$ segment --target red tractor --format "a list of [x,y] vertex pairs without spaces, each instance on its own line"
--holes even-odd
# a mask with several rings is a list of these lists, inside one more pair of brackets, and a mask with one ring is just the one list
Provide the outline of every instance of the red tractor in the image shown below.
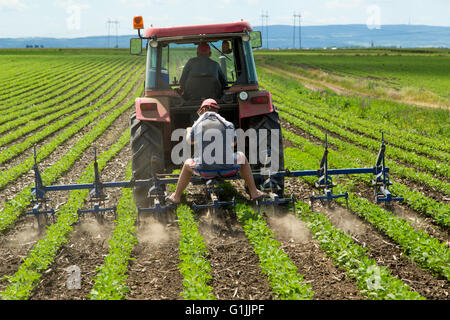
[[[144,28],[142,16],[134,17],[134,28],[138,30],[139,37],[130,40],[130,50],[132,54],[141,55],[146,54],[145,95],[136,99],[136,110],[131,116],[131,135],[133,179],[138,180],[150,179],[154,172],[171,172],[175,167],[171,160],[171,150],[178,141],[172,141],[171,136],[174,130],[191,126],[198,116],[196,112],[204,99],[213,97],[220,106],[220,114],[238,128],[245,130],[252,128],[256,130],[265,129],[279,129],[279,170],[283,170],[283,152],[279,116],[273,104],[270,92],[259,88],[253,53],[252,49],[262,47],[261,33],[253,30],[249,23],[243,21],[232,23],[160,28]],[[197,75],[191,79],[191,85],[186,84],[183,93],[180,89],[180,80],[184,65],[197,54],[197,45],[205,42],[210,45],[212,53],[210,58],[218,62],[226,79],[226,88],[218,86],[215,78],[208,74]],[[144,208],[148,206],[147,187],[136,187],[134,191],[137,205]],[[284,177],[276,178],[276,193],[282,197],[284,188]],[[256,171],[260,168],[261,164],[252,164],[252,169]],[[268,144],[264,150],[270,150],[271,138],[267,137]],[[256,182],[257,186],[262,185],[262,177]],[[159,162],[151,161],[156,156]],[[249,159],[249,151],[247,147],[246,155]]]

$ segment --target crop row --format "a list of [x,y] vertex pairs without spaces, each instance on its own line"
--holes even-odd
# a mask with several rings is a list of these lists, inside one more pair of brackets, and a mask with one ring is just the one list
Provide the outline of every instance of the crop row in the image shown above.
[[[374,139],[379,140],[380,136],[380,130],[379,125],[360,118],[355,115],[345,114],[332,114],[323,111],[329,108],[326,103],[322,101],[312,100],[304,97],[294,90],[283,90],[283,93],[272,86],[270,89],[272,93],[279,91],[273,95],[280,97],[281,96],[285,97],[288,96],[292,99],[289,99],[291,104],[295,103],[299,110],[315,116],[325,121],[333,123],[341,127],[346,128],[357,134],[366,136]],[[450,154],[443,151],[437,150],[432,147],[407,140],[399,132],[396,136],[389,135],[393,138],[390,142],[390,145],[413,152],[415,154],[420,153],[428,158],[432,157],[445,163],[450,162]],[[406,153],[404,157],[409,158],[410,153]]]
[[[135,225],[137,214],[137,210],[133,196],[133,190],[130,188],[122,188],[122,196],[119,201],[116,211],[117,215],[117,219],[114,224],[113,234],[109,241],[109,249],[108,254],[104,260],[104,264],[95,270],[98,272],[94,278],[94,285],[88,297],[93,300],[115,300],[124,299],[126,294],[129,290],[126,284],[128,263],[131,258],[131,254],[134,246],[137,242],[135,231]],[[130,180],[132,176],[131,161],[127,167],[126,176],[126,180]]]
[[[450,250],[446,245],[421,230],[416,231],[408,222],[383,209],[366,199],[355,196],[353,192],[349,192],[348,202],[350,210],[369,222],[381,232],[389,237],[399,244],[402,248],[404,253],[413,261],[423,268],[429,270],[435,275],[440,275],[450,280],[450,266],[447,261],[450,261]],[[295,149],[287,148],[285,154],[289,169],[297,168],[301,165],[302,167],[311,168],[317,166],[317,162],[308,154]],[[354,185],[350,180],[334,188],[334,192],[338,194],[355,189]],[[345,204],[345,200],[335,199],[338,203]],[[313,186],[314,180],[304,180]]]
[[[87,114],[85,118],[73,124],[56,137],[42,148],[39,149],[39,153],[37,159],[38,163],[50,155],[55,149],[90,123],[97,119],[101,115],[112,109],[125,99],[139,78],[138,74],[134,76],[134,81],[131,81],[123,92],[110,103],[104,104],[116,95],[122,88],[118,86],[106,96],[96,103],[82,110],[72,117],[68,117],[55,124],[49,126],[23,143],[12,146],[13,150],[21,152],[52,133],[64,127],[78,117]],[[16,179],[21,175],[29,171],[32,167],[34,163],[34,155],[30,155],[28,158],[19,164],[4,171],[0,175],[0,190],[8,184]],[[122,84],[125,84],[132,73],[126,79],[122,80]],[[12,151],[8,149],[4,151]]]
[[[322,248],[333,258],[336,265],[345,269],[351,277],[357,279],[360,291],[371,299],[424,299],[412,290],[401,281],[391,276],[387,268],[377,266],[375,261],[367,257],[366,250],[354,243],[352,239],[340,231],[334,228],[324,215],[309,212],[306,204],[297,202],[301,209],[298,213],[308,223],[308,227],[314,233]],[[243,224],[245,232],[260,260],[260,267],[270,280],[271,286],[277,298],[286,299],[311,299],[313,294],[309,284],[305,284],[302,276],[297,273],[297,269],[281,249],[273,234],[266,225],[263,218],[254,212],[250,206],[240,203],[237,210],[238,216]],[[126,267],[130,258],[130,253],[136,241],[134,230],[134,223],[136,216],[136,209],[133,203],[132,191],[124,189],[124,194],[119,203],[118,214],[124,216],[122,223],[117,222],[112,237],[110,251],[103,266],[98,268],[99,272],[95,278],[95,284],[89,295],[90,299],[123,299],[128,289],[126,285]],[[177,209],[178,221],[182,235],[180,242],[180,257],[183,262],[180,265],[180,271],[184,278],[183,282],[184,288],[182,295],[185,299],[216,299],[211,293],[212,288],[208,285],[210,268],[209,262],[205,258],[207,254],[204,241],[198,232],[198,226],[190,209],[185,204]]]
[[[77,67],[81,64],[73,62],[67,66],[59,68],[55,71],[47,71],[47,74],[41,79],[34,80],[30,79],[23,80],[20,85],[17,85],[12,88],[4,89],[3,88],[0,90],[0,105],[4,105],[6,101],[14,99],[19,95],[25,93],[31,93],[31,91],[37,90],[48,83],[50,79],[59,79],[67,75],[72,71],[77,69]],[[30,88],[30,82],[35,82],[34,86]],[[4,92],[3,95],[1,92]]]
[[56,73],[49,73],[47,77],[37,82],[26,81],[23,87],[19,88],[15,88],[15,90],[10,90],[8,94],[3,96],[0,105],[5,106],[10,106],[15,104],[13,103],[22,103],[34,99],[36,95],[45,95],[54,91],[57,84],[60,85],[80,75],[84,70],[94,68],[100,65],[100,61],[93,62],[74,63],[60,70]]
[[[396,182],[389,188],[394,197],[404,197],[407,205],[416,211],[432,218],[438,224],[447,227],[450,225],[450,207],[443,203],[438,202],[426,196],[421,192],[409,188],[403,184]],[[336,168],[353,167],[357,167],[361,165],[368,166],[373,166],[369,159],[365,159],[359,156],[359,154],[351,152],[337,152],[333,150],[329,150],[329,164]],[[323,153],[323,147],[315,145],[308,140],[292,132],[284,130],[283,137],[301,148],[306,152],[314,156],[319,162]],[[352,175],[351,179],[355,181],[361,181],[371,188],[372,184],[372,177],[365,175]],[[358,158],[363,161],[355,161],[355,158]]]
[[11,107],[6,106],[2,106],[1,109],[7,109],[0,112],[4,113],[8,113],[15,111],[21,110],[25,107],[20,105],[23,101],[27,104],[36,104],[47,101],[64,93],[64,88],[68,88],[66,83],[70,81],[71,88],[83,82],[77,81],[82,77],[89,73],[92,77],[92,72],[96,67],[103,69],[109,65],[109,69],[113,70],[119,65],[127,64],[127,62],[107,59],[98,59],[93,61],[86,66],[90,69],[85,69],[84,64],[79,63],[79,67],[81,67],[85,70],[76,69],[76,72],[70,72],[65,76],[67,80],[65,81],[59,81],[55,78],[51,78],[46,81],[49,82],[47,89],[40,88],[36,90],[34,88],[35,82],[27,82],[26,86],[30,91],[22,100],[21,97],[16,98],[19,105],[11,106],[13,103],[7,103]]
[[[73,224],[77,222],[78,218],[77,210],[83,207],[86,199],[89,195],[89,190],[75,190],[70,193],[68,201],[59,209],[57,216],[57,222],[47,228],[45,237],[38,241],[34,248],[31,250],[15,274],[9,278],[9,284],[3,293],[1,293],[2,298],[6,300],[13,300],[28,299],[33,290],[38,283],[43,273],[52,263],[56,254],[63,244],[66,243],[73,229]],[[98,159],[98,167],[100,171],[104,168],[107,163],[129,142],[130,135],[127,129],[116,143],[108,150],[100,155]],[[94,179],[93,162],[84,171],[77,183],[91,183]]]
[[[315,124],[327,129],[331,132],[335,133],[347,140],[353,142],[370,150],[375,151],[379,151],[379,144],[381,133],[377,130],[370,128],[365,128],[363,134],[356,124],[349,124],[353,119],[343,120],[337,119],[330,115],[327,120],[324,120],[325,116],[319,110],[311,107],[312,105],[304,106],[300,103],[293,104],[295,99],[283,99],[283,102],[288,104],[294,108],[297,112],[295,114],[304,120]],[[444,163],[433,159],[427,156],[422,156],[418,155],[414,152],[409,152],[397,147],[390,143],[390,155],[394,158],[427,171],[444,176],[448,178],[450,174],[450,168],[446,163],[447,153],[432,150],[432,155],[443,159]],[[343,129],[345,128],[356,131],[356,133]],[[378,140],[364,136],[369,135]],[[397,139],[390,139],[395,141]]]
[[[119,103],[123,99],[124,99],[138,79],[137,74],[134,78],[134,80],[129,83],[122,94],[115,99],[113,103],[106,103],[115,96],[123,87],[128,81],[132,74],[131,72],[127,77],[121,80],[112,91],[99,100],[94,104],[89,105],[75,113],[60,120],[46,127],[42,130],[26,139],[21,143],[15,144],[4,150],[0,154],[0,164],[5,162],[11,159],[26,150],[30,147],[57,131],[70,125],[78,127],[86,125],[95,119],[100,115],[108,111]],[[53,139],[59,141],[59,144],[71,137],[63,134]],[[84,115],[88,116],[76,123],[72,123],[77,119]],[[38,160],[39,161],[43,160],[44,155],[39,155]],[[4,173],[13,172],[15,166],[7,171]],[[0,182],[0,187],[4,186],[4,182]],[[70,127],[65,131],[71,131]],[[63,139],[59,138],[61,137],[66,137]],[[23,167],[24,163],[21,164]],[[134,68],[138,69],[139,67]]]
[[[26,68],[26,72],[21,73],[19,69],[15,68],[8,72],[13,79],[6,79],[0,83],[1,88],[0,95],[8,94],[13,90],[20,89],[27,86],[27,82],[38,82],[42,79],[48,77],[49,74],[56,74],[59,70],[63,69],[72,64],[72,61],[66,61],[62,63],[55,63],[54,58],[47,62],[47,63],[41,60],[39,62],[39,68],[30,71],[30,63],[25,63]],[[3,66],[9,64],[5,63],[2,63]],[[35,62],[31,62],[31,65],[35,64]]]
[[298,269],[280,247],[280,243],[274,238],[275,234],[269,229],[264,219],[259,215],[247,204],[239,203],[237,206],[236,212],[239,220],[243,226],[244,231],[260,261],[259,266],[261,267],[262,273],[266,275],[270,283],[270,285],[276,297],[283,300],[308,300],[312,299],[313,293],[311,285],[305,282],[303,276],[297,272]]
[[[23,80],[45,76],[49,70],[59,68],[60,66],[69,64],[70,60],[65,57],[60,59],[55,59],[55,57],[47,56],[34,57],[30,56],[17,55],[13,54],[14,55],[2,55],[0,58],[1,63],[5,66],[0,73],[0,87],[6,87],[9,85],[12,87],[23,82]],[[38,65],[43,67],[41,68],[30,68],[30,65]]]
[[[36,98],[28,96],[30,99],[20,99],[19,101],[11,103],[8,108],[0,112],[1,119],[0,120],[0,124],[13,121],[19,118],[26,117],[32,120],[35,113],[39,116],[45,115],[45,109],[52,111],[55,107],[51,108],[59,102],[57,101],[52,104],[46,103],[45,102],[52,100],[53,97],[57,97],[63,94],[65,90],[69,90],[74,87],[84,82],[89,79],[84,72],[91,70],[91,68],[82,69],[78,71],[81,72],[72,79],[70,88],[66,82],[61,84],[63,88],[60,90],[51,90],[51,94],[44,93]],[[40,102],[44,102],[41,106]]]
[[[344,129],[346,127],[345,122],[333,119],[333,117],[329,115],[329,121],[323,120],[315,114],[323,113],[323,109],[318,108],[316,109],[310,105],[306,106],[302,106],[302,103],[298,103],[295,98],[290,97],[289,95],[284,94],[281,96],[274,96],[276,101],[289,106],[289,112],[301,119],[307,122],[321,127],[330,132],[332,132],[347,140],[364,147],[375,152],[379,150],[380,142],[364,136]],[[400,149],[390,145],[389,150],[390,157],[403,161],[408,164],[415,166],[423,170],[449,178],[450,178],[450,169],[449,165],[437,161],[429,158],[417,155],[417,154]],[[372,134],[376,135],[376,131],[372,130]],[[381,137],[381,133],[377,134]]]
[[[392,174],[423,184],[446,195],[450,195],[450,184],[445,181],[434,177],[428,173],[422,172],[410,167],[404,166],[393,161],[387,160],[387,165],[390,169]],[[297,112],[290,107],[289,113],[280,112],[280,117],[281,117],[307,133],[325,142],[325,134],[318,128],[298,118],[291,115],[292,114],[296,116]],[[366,164],[371,161],[373,166],[375,162],[374,153],[371,152],[358,147],[353,144],[328,135],[328,141],[329,145],[335,146],[342,151],[347,150],[356,157],[357,154],[362,159],[368,159],[372,156],[372,160],[366,160]],[[278,106],[280,110],[288,110],[288,109],[282,106]],[[390,156],[390,148],[388,151],[388,159]]]
[[[382,119],[374,119],[364,113],[364,110],[371,111],[371,105],[369,104],[365,107],[359,107],[354,110],[351,106],[355,104],[361,105],[367,103],[361,98],[326,93],[310,90],[304,87],[301,82],[279,73],[274,74],[271,69],[261,68],[261,84],[266,87],[270,88],[273,93],[277,92],[281,95],[291,95],[296,98],[296,103],[303,101],[321,108],[322,115],[327,119],[331,118],[351,119],[359,125],[366,128],[377,129],[384,132],[390,136],[397,138],[403,141],[409,141],[409,144],[423,145],[427,148],[439,150],[450,154],[450,144],[447,139],[443,138],[429,137],[419,133],[411,132],[404,128],[397,128],[392,122],[396,115],[388,114]],[[373,100],[369,103],[374,103],[385,105],[389,103]],[[375,110],[382,109],[381,105],[373,108]],[[385,119],[390,119],[388,124]],[[383,111],[388,113],[390,109]],[[282,92],[278,89],[282,87]]]
[[[59,117],[60,116],[78,109],[81,106],[83,106],[82,100],[89,96],[91,93],[95,92],[94,97],[98,97],[110,87],[114,84],[110,80],[106,75],[110,74],[116,76],[112,70],[105,69],[103,72],[91,78],[87,81],[81,81],[79,86],[70,91],[66,94],[54,99],[48,101],[41,105],[38,111],[32,113],[26,116],[21,117],[15,120],[7,122],[0,126],[0,133],[16,128],[23,124],[27,124],[26,128],[31,128],[33,130]],[[13,138],[24,134],[19,134],[14,131],[4,136],[0,140],[0,145],[3,145],[15,139]],[[95,91],[105,84],[108,85],[102,90]],[[89,101],[93,101],[92,95]],[[71,86],[69,84],[67,88],[68,90]],[[120,69],[123,73],[126,70]],[[50,106],[54,106],[56,107],[48,108]],[[39,120],[32,121],[37,118]],[[126,67],[131,68],[131,66]]]
[[[58,162],[45,170],[42,174],[43,184],[48,185],[53,183],[66,172],[68,171],[75,162],[90,145],[97,140],[102,133],[111,126],[115,119],[128,110],[133,104],[129,102],[124,104],[121,107],[116,109],[106,117],[98,121],[94,127],[84,135],[82,139],[75,144]],[[19,216],[23,213],[30,203],[31,197],[31,186],[24,188],[24,189],[12,199],[6,203],[3,211],[0,211],[0,232],[2,232],[13,224]],[[45,153],[47,148],[53,148],[53,145],[48,145],[40,149],[40,153]],[[73,134],[79,131],[83,127],[72,127]],[[141,90],[137,90],[135,93],[133,98],[139,96]]]
[[[307,227],[312,233],[324,252],[333,259],[333,263],[346,271],[348,276],[356,280],[359,291],[370,299],[424,299],[401,281],[391,275],[387,267],[377,265],[376,261],[368,257],[367,250],[359,245],[349,236],[334,227],[324,214],[312,212],[307,204],[301,201],[296,201],[296,215],[304,221]],[[280,244],[274,238],[275,234],[270,230],[262,216],[254,211],[252,207],[243,203],[238,203],[237,214],[239,220],[243,225],[246,234],[255,251],[259,256],[262,272],[266,274],[271,282],[271,286],[277,297],[283,299],[311,299],[314,294],[310,286],[304,283],[303,276],[299,275],[296,268],[285,253],[279,248]],[[285,165],[290,166],[290,158],[286,158]]]
[[[313,231],[322,248],[333,258],[336,265],[345,269],[350,275],[358,281],[358,286],[362,293],[373,299],[424,299],[412,291],[399,280],[391,276],[386,267],[379,267],[374,260],[367,257],[365,249],[355,244],[352,239],[340,231],[334,228],[324,215],[310,212],[306,204],[297,202],[301,209],[298,213],[308,224],[308,228]],[[124,299],[129,289],[126,284],[128,262],[130,258],[133,247],[137,242],[135,231],[135,222],[137,210],[134,204],[131,189],[123,189],[123,195],[117,208],[118,218],[115,224],[113,235],[109,242],[110,248],[104,264],[97,269],[98,273],[94,279],[94,286],[89,295],[90,299],[111,300]],[[279,249],[279,245],[273,238],[272,232],[266,227],[263,219],[259,216],[247,205],[241,204],[238,210],[248,236],[260,258],[263,271],[272,277],[272,287],[279,298],[298,299],[311,299],[313,293],[309,285],[302,284],[302,276],[296,273],[296,268],[285,254]],[[180,243],[180,250],[183,262],[179,265],[184,277],[184,290],[182,294],[185,299],[214,299],[210,292],[212,288],[207,283],[210,279],[209,273],[210,267],[208,262],[205,258],[207,254],[204,241],[198,232],[198,226],[189,208],[185,205],[179,207],[177,211],[182,237]],[[130,165],[127,170],[127,178],[131,177]]]
[[[43,109],[40,104],[62,95],[67,91],[81,84],[90,78],[86,77],[94,70],[102,71],[102,64],[99,61],[98,63],[78,68],[76,73],[73,73],[65,77],[60,81],[53,81],[48,90],[40,91],[34,94],[27,94],[26,97],[20,97],[6,104],[7,108],[1,111],[2,119],[0,123],[3,123],[27,114]],[[52,105],[44,105],[44,107],[49,107]],[[104,64],[103,69],[105,69]]]
[[198,229],[198,224],[195,220],[192,210],[186,205],[179,205],[176,211],[177,215],[177,219],[180,231],[179,250],[179,257],[181,261],[179,268],[183,278],[182,282],[183,286],[183,290],[181,294],[185,300],[216,300],[215,296],[211,293],[212,289],[208,284],[212,277],[210,274],[211,266],[209,262],[206,258],[207,253],[206,244]]
[[392,276],[387,267],[378,265],[374,259],[369,258],[366,248],[359,245],[350,236],[335,228],[329,219],[324,214],[312,211],[306,203],[297,200],[296,207],[297,209],[296,214],[305,222],[307,227],[313,234],[313,238],[317,240],[321,248],[328,256],[332,258],[335,265],[345,270],[348,276],[356,280],[357,286],[361,293],[370,299],[381,300],[421,300],[425,299],[417,293],[413,291],[399,279]]

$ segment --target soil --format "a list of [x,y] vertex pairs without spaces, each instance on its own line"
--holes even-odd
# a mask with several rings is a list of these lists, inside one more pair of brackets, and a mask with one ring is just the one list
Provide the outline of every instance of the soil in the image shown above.
[[183,289],[182,282],[182,277],[177,266],[181,263],[178,256],[178,249],[179,233],[177,225],[174,221],[166,226],[151,218],[144,218],[138,229],[137,236],[139,243],[134,249],[132,256],[133,260],[129,263],[129,276],[127,281],[130,291],[127,295],[126,299],[133,300],[182,300],[181,293]]

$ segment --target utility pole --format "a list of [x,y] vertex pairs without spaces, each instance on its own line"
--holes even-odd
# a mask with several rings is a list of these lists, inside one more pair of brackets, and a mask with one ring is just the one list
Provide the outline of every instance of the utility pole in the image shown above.
[[299,44],[301,50],[302,48],[302,43],[301,28],[301,14],[298,15],[299,19]]
[[110,47],[111,27],[112,24],[115,24],[116,28],[116,46],[114,47],[118,48],[118,26],[120,22],[117,20],[113,20],[109,19],[107,20],[108,30],[108,48],[110,48]]
[[294,12],[293,16],[294,20],[293,27],[293,49],[295,49],[295,36],[296,30],[295,32],[296,28],[296,13]]
[[263,11],[261,15],[262,25],[262,31],[264,28],[264,21],[266,24],[266,37],[267,49],[269,49],[268,34],[268,19],[269,17],[268,12],[267,10],[265,14]]
[[300,49],[302,49],[301,36],[301,14],[296,14],[295,11],[293,16],[294,18],[294,50],[295,48],[295,34],[296,18],[298,18],[299,24],[299,29],[298,33],[299,39],[299,45]]

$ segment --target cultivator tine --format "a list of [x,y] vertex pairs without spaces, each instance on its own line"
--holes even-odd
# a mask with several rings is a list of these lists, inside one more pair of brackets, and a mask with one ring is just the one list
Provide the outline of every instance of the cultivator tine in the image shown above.
[[79,215],[90,213],[93,213],[96,219],[99,223],[103,223],[103,213],[111,211],[116,215],[116,207],[105,207],[105,201],[109,200],[109,199],[104,192],[104,186],[101,180],[100,176],[100,172],[98,168],[97,155],[97,150],[98,149],[94,148],[94,178],[93,187],[89,193],[89,198],[88,202],[92,204],[90,208],[86,209],[79,209],[78,212]]
[[385,165],[385,156],[386,146],[384,138],[384,134],[382,131],[382,139],[380,149],[377,157],[374,174],[376,178],[371,182],[374,187],[374,193],[376,202],[378,203],[382,202],[389,203],[392,201],[402,201],[405,199],[401,197],[393,197],[389,190],[389,186],[393,184],[389,178],[388,170]]
[[236,200],[234,196],[232,201],[219,201],[218,193],[222,192],[223,190],[217,187],[218,180],[214,179],[210,179],[205,182],[206,189],[206,193],[211,202],[204,204],[196,204],[194,201],[191,206],[195,213],[198,213],[199,210],[206,209],[208,210],[208,215],[215,215],[216,210],[222,207],[233,206],[235,213],[236,211]]
[[138,219],[139,221],[143,213],[154,213],[159,216],[162,213],[166,213],[167,211],[176,210],[177,205],[173,204],[166,204],[165,200],[167,196],[167,192],[165,191],[166,183],[162,182],[159,176],[158,172],[161,165],[161,159],[153,154],[150,162],[152,163],[153,175],[151,179],[150,179],[153,183],[149,189],[147,197],[152,205],[151,207],[147,208],[138,207]]
[[343,194],[337,195],[333,195],[333,188],[337,186],[337,184],[333,182],[332,178],[329,174],[328,163],[328,141],[327,134],[325,134],[325,149],[320,163],[320,167],[317,174],[319,177],[318,181],[314,184],[317,189],[324,189],[323,195],[317,196],[313,194],[310,198],[311,204],[312,209],[314,201],[318,200],[322,200],[327,201],[328,208],[330,207],[331,201],[338,198],[345,198],[348,202],[348,194],[347,192]]
[[[55,212],[53,208],[49,208],[48,204],[52,200],[46,196],[46,188],[43,183],[40,171],[37,162],[37,158],[38,154],[35,144],[33,148],[34,159],[34,163],[33,168],[35,179],[35,186],[36,187],[32,188],[31,194],[32,198],[30,202],[33,206],[31,211],[25,213],[28,215],[34,215],[38,223],[39,230],[45,225],[42,221],[41,217],[47,217],[50,213],[52,216],[52,220],[55,221]],[[48,221],[48,219],[45,220]]]

